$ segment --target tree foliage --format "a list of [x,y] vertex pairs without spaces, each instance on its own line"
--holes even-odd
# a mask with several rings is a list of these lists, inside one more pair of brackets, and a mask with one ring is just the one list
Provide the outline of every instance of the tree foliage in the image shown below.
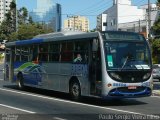
[[[160,15],[158,19],[156,22],[155,22],[153,27],[152,28],[154,34],[156,35],[160,35]],[[157,0],[157,5],[160,9],[160,0]]]
[[[10,5],[10,9],[6,15],[4,20],[0,26],[0,39],[2,40],[4,39],[12,41],[15,40],[21,40],[30,39],[39,34],[50,33],[48,32],[53,32],[53,30],[46,27],[47,26],[43,24],[35,23],[33,22],[32,17],[28,17],[28,10],[24,7],[23,7],[18,10],[17,11],[17,22],[16,19],[16,7],[15,0],[13,0]],[[18,23],[18,26],[16,26],[16,23]]]
[[160,15],[158,19],[156,22],[155,22],[153,27],[152,28],[153,31],[156,36],[159,35],[160,35]]
[[160,0],[157,0],[157,5],[160,9]]
[[[154,35],[156,36],[152,43],[152,53],[153,63],[160,63],[160,15],[158,19],[156,22],[155,22],[152,28]],[[160,0],[157,0],[157,5],[160,9]]]
[[47,29],[43,28],[43,26],[39,24],[34,23],[36,24],[32,24],[28,23],[30,24],[23,24],[19,25],[18,30],[18,32],[16,32],[12,33],[9,37],[11,41],[17,40],[21,40],[30,39],[39,34],[43,34],[53,32],[51,29]]
[[27,22],[28,12],[27,8],[23,7],[19,9],[18,12],[18,24],[23,24]]
[[10,8],[9,12],[5,14],[5,18],[3,22],[1,23],[0,28],[0,39],[7,39],[8,37],[11,33],[16,31],[16,7],[15,0],[13,0],[10,4]]
[[153,57],[153,63],[160,63],[160,39],[155,39],[152,44],[152,57],[153,55],[152,59]]

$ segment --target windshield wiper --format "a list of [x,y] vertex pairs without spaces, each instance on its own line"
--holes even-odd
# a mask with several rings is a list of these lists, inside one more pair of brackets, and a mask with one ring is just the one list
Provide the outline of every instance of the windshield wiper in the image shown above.
[[129,55],[127,55],[122,66],[120,70],[122,71],[124,67],[125,67],[129,60],[130,61],[135,61],[135,59]]
[[127,55],[121,68],[121,72],[128,61],[129,57],[129,56]]

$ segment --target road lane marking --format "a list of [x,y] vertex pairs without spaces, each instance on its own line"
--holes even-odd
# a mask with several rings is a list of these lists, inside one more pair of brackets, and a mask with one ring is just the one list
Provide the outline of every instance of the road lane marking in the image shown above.
[[66,119],[65,119],[57,117],[53,117],[54,120],[68,120]]
[[75,102],[73,101],[63,100],[61,99],[48,97],[34,94],[29,93],[31,94],[25,92],[21,92],[13,90],[6,89],[0,88],[0,90],[9,92],[16,93],[24,95],[28,95],[29,96],[41,98],[51,100],[62,102],[67,103],[72,103],[73,104],[85,106],[97,108],[107,110],[117,111],[120,112],[132,114],[143,115],[145,115],[153,117],[157,117],[158,116],[144,114],[142,113],[135,112],[129,111],[118,109],[111,108],[99,106],[93,105],[82,103]]
[[2,104],[0,104],[0,106],[1,106],[13,109],[25,112],[32,114],[35,114],[36,112],[26,110],[15,107],[10,106]]

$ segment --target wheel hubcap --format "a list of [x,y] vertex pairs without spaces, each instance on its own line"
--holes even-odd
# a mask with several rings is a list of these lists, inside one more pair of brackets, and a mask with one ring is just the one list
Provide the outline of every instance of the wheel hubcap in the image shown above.
[[74,96],[79,96],[79,88],[78,84],[74,84],[72,88],[72,92]]

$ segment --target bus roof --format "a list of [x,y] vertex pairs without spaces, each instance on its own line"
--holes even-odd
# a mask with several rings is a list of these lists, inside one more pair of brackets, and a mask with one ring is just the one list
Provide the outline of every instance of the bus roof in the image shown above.
[[[46,34],[43,34],[35,36],[33,39],[23,40],[19,40],[11,42],[6,43],[6,47],[26,45],[33,44],[38,44],[46,42],[57,41],[68,41],[76,39],[79,39],[84,40],[88,38],[97,38],[99,36],[99,32],[88,32],[72,31],[66,31],[62,32],[58,32]],[[123,41],[126,37],[126,40],[135,40],[135,37],[137,37],[138,33],[123,31],[107,31],[103,32],[102,31],[102,36],[104,37],[104,35],[104,33],[107,33],[105,34],[110,36],[105,36],[105,37],[107,37],[102,39],[112,39],[119,40],[123,38]]]
[[11,42],[8,42],[6,45],[6,47],[13,46],[18,45],[16,46],[21,45],[36,44],[45,42],[58,41],[62,41],[67,40],[67,41],[75,39],[79,39],[92,38],[98,37],[98,32],[77,32],[73,31],[75,32],[71,31],[73,32],[60,32],[45,34],[35,36],[33,39],[23,40],[19,40]]

